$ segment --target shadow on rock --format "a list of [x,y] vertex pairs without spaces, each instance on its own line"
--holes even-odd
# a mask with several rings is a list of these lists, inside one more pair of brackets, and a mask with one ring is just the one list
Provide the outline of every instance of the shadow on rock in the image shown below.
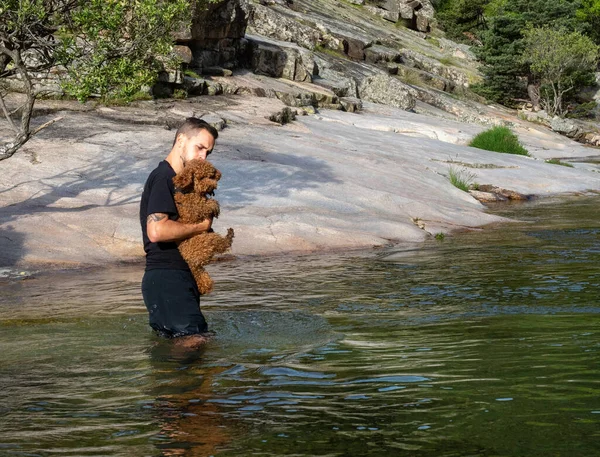
[[[31,196],[21,201],[9,204],[0,209],[0,223],[5,223],[15,219],[19,216],[41,213],[59,213],[80,212],[99,207],[113,207],[122,206],[139,200],[143,184],[149,172],[141,168],[139,162],[133,157],[124,156],[119,158],[107,158],[82,166],[62,171],[56,175],[19,183],[4,190],[0,191],[0,196],[28,184],[38,185],[40,189]],[[78,204],[88,197],[81,194],[88,191],[93,191],[89,198],[90,203],[70,206],[66,204],[68,198],[78,198]],[[139,188],[128,191],[124,191],[125,186],[135,186]],[[60,205],[55,205],[59,200],[63,200]]]
[[11,267],[17,264],[17,262],[21,259],[24,242],[24,234],[16,231],[10,225],[5,227],[0,227],[0,267]]
[[323,185],[343,182],[335,176],[331,167],[325,160],[289,153],[268,152],[254,147],[245,147],[240,155],[239,161],[235,161],[231,169],[223,170],[223,175],[218,192],[219,201],[230,209],[239,208],[256,201],[259,196],[267,196],[271,198],[288,198],[292,192],[309,189],[315,189]]

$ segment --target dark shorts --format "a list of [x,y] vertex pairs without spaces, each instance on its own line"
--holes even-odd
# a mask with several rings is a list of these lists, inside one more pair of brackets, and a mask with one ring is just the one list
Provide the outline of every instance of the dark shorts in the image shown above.
[[162,269],[153,269],[145,272],[142,282],[142,292],[145,304],[149,313],[149,324],[159,335],[168,338],[204,333],[208,331],[208,327],[199,305],[200,295],[195,281],[190,271]]

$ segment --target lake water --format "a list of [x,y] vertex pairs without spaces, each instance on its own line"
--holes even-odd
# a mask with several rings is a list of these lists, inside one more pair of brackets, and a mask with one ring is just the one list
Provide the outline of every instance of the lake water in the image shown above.
[[600,455],[600,214],[597,196],[497,207],[496,212],[522,221],[434,240],[417,247],[395,247],[350,253],[240,259],[209,266],[218,287],[201,305],[217,338],[199,353],[184,353],[151,335],[139,290],[141,266],[35,275],[28,279],[0,278],[0,456],[387,456],[551,456],[588,457]]

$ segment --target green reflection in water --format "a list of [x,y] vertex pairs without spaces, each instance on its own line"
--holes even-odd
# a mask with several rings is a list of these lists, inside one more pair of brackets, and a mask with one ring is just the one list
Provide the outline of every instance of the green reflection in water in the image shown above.
[[340,455],[481,456],[591,456],[599,453],[600,438],[598,297],[600,290],[600,220],[595,199],[573,199],[567,204],[537,203],[526,207],[501,207],[503,215],[520,218],[523,222],[431,241],[418,249],[395,248],[343,254],[243,260],[211,266],[219,289],[202,303],[217,338],[199,354],[181,353],[150,335],[139,293],[140,268],[126,267],[102,271],[41,275],[26,281],[3,281],[0,311],[0,455],[186,455]]

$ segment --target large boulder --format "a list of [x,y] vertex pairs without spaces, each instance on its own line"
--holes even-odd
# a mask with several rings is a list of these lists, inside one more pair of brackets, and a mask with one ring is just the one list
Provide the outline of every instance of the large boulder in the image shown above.
[[244,38],[248,24],[249,8],[247,0],[226,0],[216,3],[208,3],[201,8],[197,8],[192,14],[189,22],[183,25],[175,34],[176,44],[184,44],[190,48],[193,56],[190,66],[201,69],[207,67],[219,66],[230,68],[238,66],[246,51],[246,42]]
[[303,48],[292,43],[272,40],[262,37],[247,35],[251,51],[250,67],[254,73],[275,77],[288,79],[293,81],[310,82],[315,71],[315,63],[311,52]]
[[406,110],[411,110],[415,107],[416,101],[413,93],[413,89],[395,78],[385,75],[377,75],[369,77],[362,81],[359,88],[359,94],[361,99],[376,103],[388,105]]
[[349,58],[360,61],[365,59],[365,51],[368,47],[372,45],[372,42],[367,42],[360,38],[356,36],[351,36],[339,34],[335,36],[340,39],[343,47],[343,51]]
[[[358,97],[358,87],[362,81],[371,76],[386,74],[384,70],[378,68],[365,62],[353,61],[321,53],[315,53],[316,73],[318,77],[327,81],[329,86],[337,95],[341,96]],[[321,84],[321,80],[315,78],[316,84]]]
[[430,0],[396,0],[398,4],[398,8],[399,16],[408,21],[413,29],[423,32],[429,32],[431,27],[431,23],[433,20],[435,12]]
[[550,128],[554,131],[561,134],[571,138],[576,138],[581,132],[581,128],[578,124],[576,120],[562,118],[558,116],[554,116],[550,121]]
[[191,26],[191,36],[193,41],[200,42],[207,40],[240,39],[244,37],[248,23],[249,13],[249,7],[246,0],[226,0],[220,2],[212,3],[208,3],[201,8],[198,8],[194,14]]
[[[396,11],[392,11],[376,6],[366,5],[364,8],[373,14],[381,17],[392,22],[397,22],[400,17],[396,7]],[[388,2],[391,3],[396,3],[394,2]]]
[[402,59],[402,54],[398,50],[384,46],[380,45],[373,45],[365,50],[365,60],[370,63],[379,64],[377,63],[396,62],[400,62]]
[[321,40],[321,33],[314,28],[299,22],[292,17],[289,17],[273,9],[260,5],[256,4],[252,6],[250,14],[248,32],[254,35],[260,35],[282,41],[292,42],[311,50],[315,48]]

